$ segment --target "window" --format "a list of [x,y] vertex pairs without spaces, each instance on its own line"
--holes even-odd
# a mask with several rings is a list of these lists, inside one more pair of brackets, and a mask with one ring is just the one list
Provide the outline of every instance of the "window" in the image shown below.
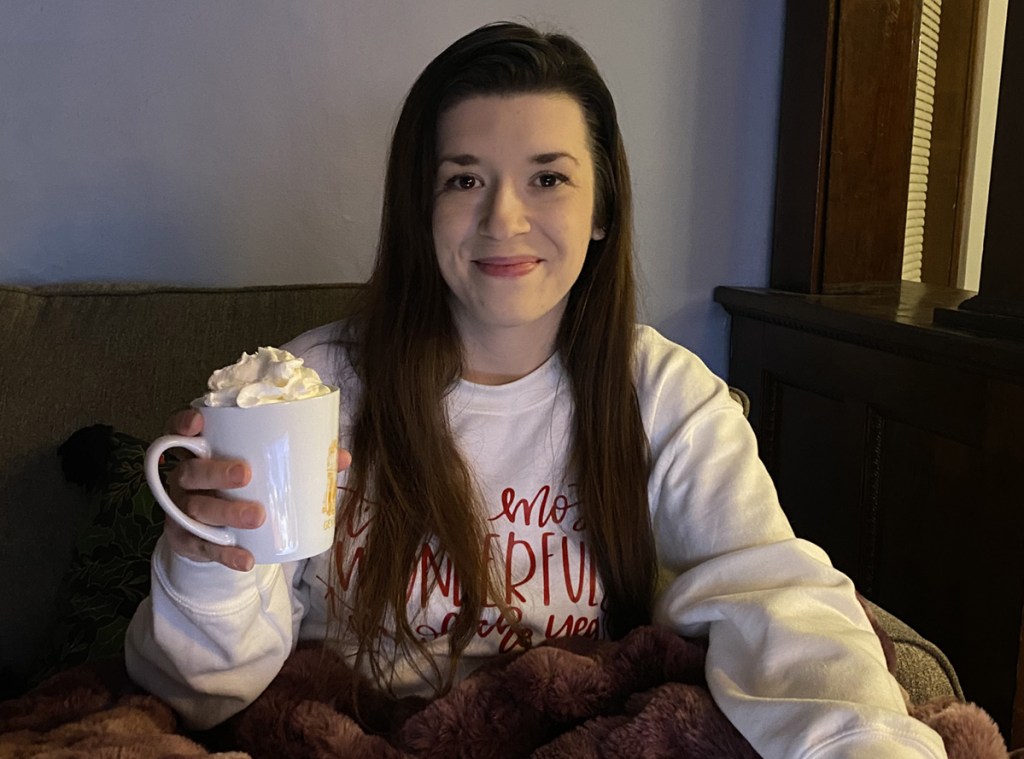
[[965,209],[971,196],[970,174],[975,115],[977,39],[985,9],[982,0],[827,0],[827,2],[787,4],[771,287],[800,292],[835,292],[908,278],[955,287],[962,276],[961,253],[965,246]]

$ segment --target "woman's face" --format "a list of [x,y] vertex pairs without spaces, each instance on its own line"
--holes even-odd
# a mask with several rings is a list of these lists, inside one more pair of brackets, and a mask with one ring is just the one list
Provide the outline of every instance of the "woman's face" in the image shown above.
[[488,96],[466,99],[443,113],[438,123],[438,159],[433,216],[433,237],[440,271],[454,297],[451,305],[463,339],[486,339],[504,328],[536,329],[538,336],[553,340],[571,288],[580,274],[590,241],[604,236],[593,224],[595,185],[594,168],[583,110],[575,100],[564,94],[526,94],[511,96]]

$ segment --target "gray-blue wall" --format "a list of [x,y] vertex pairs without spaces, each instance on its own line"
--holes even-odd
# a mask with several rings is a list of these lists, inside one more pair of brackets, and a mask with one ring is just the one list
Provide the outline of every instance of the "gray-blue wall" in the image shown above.
[[699,353],[719,374],[726,371],[726,316],[710,299],[715,284],[767,284],[784,0],[407,0],[4,0],[0,5],[0,282],[26,284],[91,280],[223,285],[362,280],[373,261],[387,139],[404,93],[424,64],[455,38],[484,22],[506,17],[553,25],[573,34],[590,49],[616,97],[634,176],[637,251],[646,321]]

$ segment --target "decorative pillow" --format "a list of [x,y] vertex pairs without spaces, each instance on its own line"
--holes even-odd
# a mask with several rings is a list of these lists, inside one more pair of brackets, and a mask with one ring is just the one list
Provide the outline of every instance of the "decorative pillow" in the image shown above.
[[[143,461],[148,443],[104,425],[96,425],[75,431],[58,449],[66,479],[85,488],[89,496],[85,523],[78,531],[73,559],[59,587],[57,598],[58,617],[35,673],[35,682],[75,664],[118,655],[123,649],[125,630],[137,606],[148,593],[150,584],[150,556],[163,527],[163,512],[154,500],[145,479]],[[161,474],[165,475],[169,466],[161,465]]]

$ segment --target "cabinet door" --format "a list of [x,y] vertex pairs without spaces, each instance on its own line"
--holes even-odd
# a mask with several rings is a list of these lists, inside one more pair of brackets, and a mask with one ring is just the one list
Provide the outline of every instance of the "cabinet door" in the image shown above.
[[797,534],[821,545],[865,595],[897,615],[943,649],[955,667],[968,697],[986,709],[1009,736],[1013,715],[1024,593],[1024,507],[1020,481],[1024,474],[1024,387],[957,367],[734,315],[730,381],[748,392],[762,456],[779,490],[780,500]]

